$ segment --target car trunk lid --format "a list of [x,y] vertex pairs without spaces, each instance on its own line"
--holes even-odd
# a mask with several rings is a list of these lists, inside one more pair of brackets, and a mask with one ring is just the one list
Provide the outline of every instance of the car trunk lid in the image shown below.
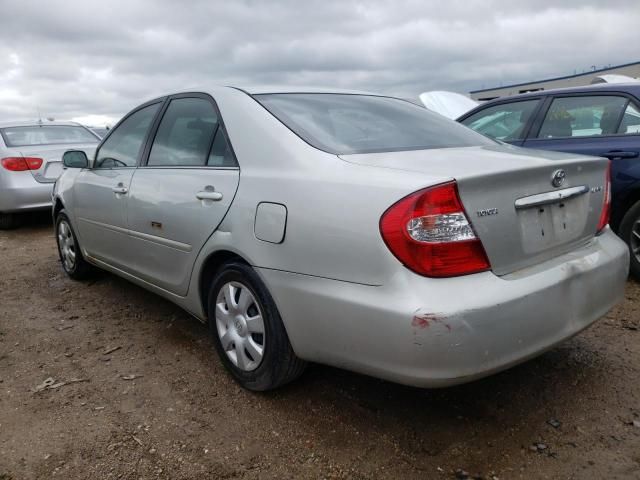
[[34,157],[43,159],[41,167],[35,170],[30,170],[35,180],[40,183],[54,183],[63,171],[62,157],[65,152],[72,149],[85,151],[88,157],[91,157],[95,151],[96,144],[71,144],[67,145],[49,145],[27,146],[15,147],[15,150],[19,152],[22,157]]
[[432,184],[434,178],[444,181],[456,179],[460,196],[468,217],[488,256],[494,273],[502,275],[542,262],[565,253],[595,236],[602,210],[608,161],[604,159],[552,152],[527,150],[506,146],[496,146],[341,155],[342,159],[356,164],[413,171],[425,175],[425,181]]

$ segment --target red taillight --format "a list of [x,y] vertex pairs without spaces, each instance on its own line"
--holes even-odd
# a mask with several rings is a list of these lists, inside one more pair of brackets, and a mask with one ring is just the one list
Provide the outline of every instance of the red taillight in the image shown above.
[[43,159],[35,157],[25,157],[24,159],[26,162],[29,168],[29,170],[39,170],[43,163]]
[[43,159],[35,157],[7,157],[0,160],[0,162],[5,169],[12,171],[16,171],[37,170],[41,167],[43,163]]
[[611,161],[609,161],[606,171],[605,176],[604,190],[603,197],[603,204],[598,226],[597,231],[599,233],[607,226],[610,220],[611,204]]
[[380,221],[380,230],[385,243],[391,251],[407,268],[421,275],[432,277],[447,277],[470,274],[488,270],[490,265],[482,244],[471,227],[459,197],[456,182],[450,182],[418,191],[402,199],[388,209],[383,215]]

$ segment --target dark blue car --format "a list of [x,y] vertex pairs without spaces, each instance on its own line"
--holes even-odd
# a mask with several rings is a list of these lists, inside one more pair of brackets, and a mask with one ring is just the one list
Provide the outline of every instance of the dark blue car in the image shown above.
[[571,88],[541,91],[501,98],[483,104],[460,117],[458,121],[471,128],[490,137],[518,146],[606,157],[611,159],[612,189],[612,208],[610,226],[629,246],[631,253],[631,272],[640,280],[640,83],[632,84],[602,84]]

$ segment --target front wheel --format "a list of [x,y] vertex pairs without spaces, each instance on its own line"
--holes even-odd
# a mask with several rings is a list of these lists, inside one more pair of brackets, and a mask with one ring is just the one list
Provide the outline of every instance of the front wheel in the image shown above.
[[619,233],[621,238],[628,244],[631,256],[630,265],[630,271],[635,278],[640,280],[640,202],[638,202],[630,208],[625,215],[620,225]]
[[80,280],[86,278],[92,271],[91,265],[87,263],[82,254],[75,234],[66,213],[62,210],[56,218],[56,238],[59,255],[63,268],[68,276],[76,280]]
[[250,390],[259,391],[270,390],[285,384],[297,378],[304,370],[307,363],[296,357],[273,299],[254,270],[246,264],[234,262],[223,266],[213,280],[208,299],[209,323],[215,347],[223,363],[240,385]]

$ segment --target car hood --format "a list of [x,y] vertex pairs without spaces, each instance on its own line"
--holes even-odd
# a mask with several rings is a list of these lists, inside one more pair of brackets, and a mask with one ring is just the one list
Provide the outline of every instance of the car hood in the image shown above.
[[466,96],[458,93],[446,91],[430,91],[419,94],[419,98],[426,108],[454,120],[476,107],[479,103]]

